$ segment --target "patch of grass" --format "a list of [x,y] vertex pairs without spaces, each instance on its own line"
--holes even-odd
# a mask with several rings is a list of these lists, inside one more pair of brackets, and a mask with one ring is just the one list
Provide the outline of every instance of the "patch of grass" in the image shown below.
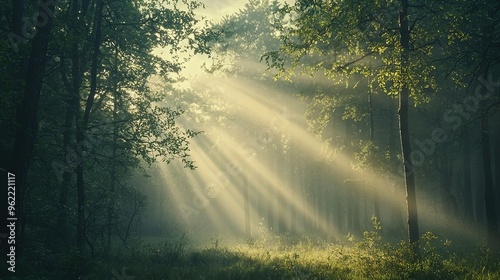
[[[122,273],[135,277],[134,280],[149,279],[295,279],[500,279],[500,261],[497,254],[482,244],[468,253],[455,253],[450,241],[440,239],[431,233],[426,233],[421,236],[420,256],[414,256],[412,248],[405,241],[392,245],[383,241],[380,235],[380,227],[374,219],[375,231],[365,232],[363,238],[358,241],[351,237],[342,244],[312,242],[308,237],[281,237],[276,244],[271,245],[268,238],[262,243],[256,239],[251,242],[229,247],[225,246],[217,239],[212,240],[212,244],[204,248],[189,248],[185,235],[176,241],[164,241],[151,243],[145,246],[135,247],[113,258],[105,260],[95,260],[85,263],[86,273],[78,269],[79,276],[72,274],[73,279],[118,279],[115,275]],[[59,270],[72,269],[82,260],[75,258],[54,261],[60,264],[52,267]],[[58,274],[54,273],[39,279],[60,279],[51,277]]]

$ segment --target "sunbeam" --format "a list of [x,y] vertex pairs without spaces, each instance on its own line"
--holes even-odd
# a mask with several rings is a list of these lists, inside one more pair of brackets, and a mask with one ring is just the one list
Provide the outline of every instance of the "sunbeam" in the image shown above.
[[254,0],[76,1],[13,1],[1,6],[4,40],[0,47],[0,130],[0,171],[4,179],[0,234],[0,274],[13,279],[445,279],[500,279],[500,96],[499,1],[362,1]]

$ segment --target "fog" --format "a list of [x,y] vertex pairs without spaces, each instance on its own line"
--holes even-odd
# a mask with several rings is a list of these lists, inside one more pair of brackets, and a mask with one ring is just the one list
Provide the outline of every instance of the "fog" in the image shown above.
[[499,1],[362,1],[258,0],[236,1],[120,1],[88,0],[36,1],[26,0],[0,5],[2,27],[0,50],[0,171],[5,177],[0,215],[6,226],[0,227],[0,279],[482,279],[500,279],[500,118]]

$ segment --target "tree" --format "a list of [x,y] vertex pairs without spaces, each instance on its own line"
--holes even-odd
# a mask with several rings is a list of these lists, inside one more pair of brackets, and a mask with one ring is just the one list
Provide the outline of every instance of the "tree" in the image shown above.
[[[44,77],[44,70],[47,59],[47,51],[53,25],[53,17],[55,9],[55,5],[51,1],[41,2],[38,10],[37,19],[41,17],[46,19],[45,24],[40,24],[36,31],[33,41],[25,78],[24,89],[21,97],[22,101],[18,109],[16,122],[17,126],[15,140],[10,159],[10,169],[16,176],[16,215],[19,217],[17,226],[19,235],[17,243],[22,244],[22,240],[25,226],[24,208],[27,176],[36,138],[38,127],[37,114],[39,107],[40,94]],[[19,16],[19,11],[20,7],[16,7],[13,15],[13,21],[19,20],[15,16]],[[17,26],[17,24],[12,25]]]
[[[10,161],[0,163],[18,176],[17,202],[20,228],[18,232],[20,242],[25,225],[48,232],[39,222],[52,216],[56,218],[50,229],[51,233],[57,232],[58,239],[72,239],[82,252],[88,247],[95,249],[96,236],[104,232],[104,223],[109,237],[128,239],[131,227],[120,228],[128,214],[134,221],[145,204],[133,191],[123,191],[129,187],[124,182],[131,170],[141,168],[140,159],[149,164],[160,160],[168,162],[179,159],[187,168],[196,168],[189,156],[189,142],[198,132],[183,128],[176,121],[182,113],[181,109],[160,104],[164,97],[158,88],[150,83],[150,78],[156,75],[163,75],[167,81],[172,82],[171,74],[180,72],[184,58],[179,53],[209,53],[206,43],[211,35],[204,31],[194,11],[203,5],[190,1],[131,1],[119,2],[72,0],[58,3],[58,20],[54,21],[54,1],[43,1],[35,8],[39,10],[33,26],[27,26],[27,33],[23,31],[21,16],[34,7],[25,1],[12,1],[13,7],[3,7],[6,15],[12,12],[10,34],[1,33],[11,40],[2,45],[2,60],[7,67],[26,74],[23,82],[2,87],[2,104],[5,90],[8,110],[2,110],[0,121],[17,129],[15,143],[2,140],[8,148],[1,150],[1,154],[11,154]],[[136,196],[137,212],[114,215],[115,209],[129,198],[125,196]],[[10,109],[16,106],[16,99],[21,99],[16,124]],[[170,56],[161,57],[152,53],[156,47],[163,47]],[[19,52],[19,56],[7,55],[7,45]],[[50,195],[59,197],[58,204],[46,203]],[[39,121],[45,129],[41,135],[36,133]],[[42,218],[26,224],[27,216]],[[61,186],[56,191],[46,187],[54,184]],[[29,63],[22,57],[30,53]],[[75,232],[71,229],[71,224],[77,224]],[[70,187],[76,183],[77,193]],[[99,220],[107,213],[107,221]],[[53,246],[60,250],[66,249],[58,245]],[[54,168],[49,173],[45,167]],[[30,186],[30,196],[25,195]]]
[[416,251],[418,254],[418,242],[419,236],[418,219],[418,215],[416,198],[415,181],[413,171],[410,166],[411,160],[411,155],[410,136],[408,114],[408,100],[410,92],[410,79],[409,75],[410,53],[410,29],[408,15],[409,4],[408,0],[401,0],[401,10],[399,16],[399,28],[400,36],[401,58],[399,71],[400,71],[401,86],[399,94],[399,110],[398,110],[400,129],[400,137],[403,162],[404,174],[406,186],[408,214],[408,229],[409,241],[417,247]]
[[[498,227],[497,213],[495,207],[495,200],[492,165],[490,139],[491,131],[489,121],[491,114],[490,110],[495,112],[494,106],[490,105],[488,99],[484,98],[480,102],[481,114],[481,131],[483,167],[485,182],[485,203],[487,223],[488,242],[490,246],[500,247],[500,231]],[[485,81],[490,78],[493,72],[497,72],[494,67],[500,63],[498,56],[499,49],[497,40],[500,27],[499,23],[500,17],[500,6],[497,2],[493,2],[487,13],[487,23],[481,29],[481,39],[479,44],[480,56],[479,63],[477,66],[477,75]],[[485,86],[490,95],[493,91],[491,87],[493,85],[490,83]],[[497,97],[496,104],[500,104]]]
[[463,2],[460,12],[463,23],[460,27],[463,34],[457,33],[464,37],[461,43],[452,45],[448,52],[453,52],[455,57],[451,61],[454,65],[453,69],[469,81],[467,86],[469,98],[479,99],[479,115],[475,115],[480,120],[481,136],[482,171],[484,178],[485,189],[484,196],[485,210],[487,225],[488,243],[492,246],[500,246],[500,231],[498,227],[498,219],[495,207],[495,201],[491,145],[490,142],[494,133],[490,127],[490,120],[498,111],[498,96],[494,94],[498,85],[493,82],[493,75],[498,75],[500,60],[498,54],[500,50],[498,42],[500,27],[500,4],[496,1],[485,0],[477,2]]
[[[79,53],[79,47],[86,38],[82,38],[86,30],[82,30],[86,19],[86,15],[88,2],[82,2],[81,7],[78,0],[71,2],[70,20],[68,29],[71,36],[70,49],[66,51],[62,51],[60,59],[60,75],[67,93],[67,105],[64,124],[63,139],[63,158],[68,159],[76,148],[72,144],[71,140],[73,124],[77,111],[79,107],[80,89],[82,81],[82,68],[86,70],[86,65],[81,66],[84,54]],[[68,209],[69,192],[73,170],[70,166],[66,166],[62,172],[62,179],[58,208],[56,234],[63,243],[67,243],[69,234],[67,226],[67,222],[69,214]],[[66,52],[69,52],[71,65],[71,81],[68,77],[67,70]]]
[[438,43],[446,41],[454,43],[460,40],[447,35],[450,33],[442,27],[456,24],[459,20],[456,6],[440,2],[425,1],[420,4],[412,4],[405,0],[368,2],[364,1],[318,1],[298,0],[292,5],[284,4],[281,9],[292,21],[282,25],[282,44],[278,51],[269,52],[263,57],[270,67],[279,69],[279,77],[290,78],[299,71],[310,74],[323,73],[332,81],[332,85],[345,84],[346,88],[356,83],[356,75],[370,78],[370,86],[390,95],[399,97],[399,123],[402,170],[406,183],[408,219],[408,237],[417,255],[419,234],[414,175],[415,167],[412,163],[415,157],[410,144],[410,130],[408,112],[410,106],[424,101],[428,92],[439,89],[436,78],[443,69],[433,61],[444,56],[443,46]]
[[[152,48],[156,46],[169,46],[173,54],[181,50],[180,43],[188,40],[187,48],[206,53],[199,31],[193,27],[197,22],[192,11],[200,5],[194,2],[189,5],[187,12],[174,8],[166,8],[160,3],[147,5],[141,12],[130,2],[119,7],[111,7],[113,12],[105,17],[102,13],[105,3],[99,0],[96,4],[92,36],[88,37],[92,46],[89,83],[90,89],[82,108],[83,116],[79,119],[79,109],[76,115],[76,140],[77,146],[84,142],[91,122],[100,121],[100,117],[91,118],[91,114],[97,115],[99,111],[110,113],[112,119],[107,121],[114,126],[112,135],[112,145],[110,158],[112,162],[110,170],[112,180],[110,184],[111,192],[114,193],[116,160],[117,150],[117,142],[126,139],[131,145],[124,150],[140,157],[150,164],[160,157],[167,161],[180,157],[187,167],[194,168],[193,162],[188,159],[188,138],[195,136],[198,132],[191,131],[181,132],[174,119],[182,113],[178,110],[173,110],[153,105],[162,98],[152,91],[146,83],[147,78],[157,73],[167,73],[171,71],[178,71],[180,67],[178,61],[169,62],[151,55]],[[77,242],[79,249],[83,251],[86,232],[85,217],[85,196],[86,190],[84,178],[84,146],[77,150],[78,164],[76,168],[78,197]],[[109,110],[102,103],[112,99],[114,105],[121,104],[120,109],[125,116],[122,120],[116,121],[117,107]],[[143,33],[165,32],[169,35],[164,38],[152,36],[150,40],[143,40]],[[108,207],[108,241],[110,238],[112,209]],[[127,50],[128,41],[137,42],[137,49]],[[165,14],[169,14],[169,20],[173,17],[182,21],[163,21],[162,17]],[[130,58],[123,63],[116,59],[119,55]],[[121,36],[120,29],[130,35],[125,41]],[[117,127],[121,127],[122,131],[118,136]],[[104,82],[107,78],[111,82],[109,86]],[[116,4],[107,3],[112,6]]]

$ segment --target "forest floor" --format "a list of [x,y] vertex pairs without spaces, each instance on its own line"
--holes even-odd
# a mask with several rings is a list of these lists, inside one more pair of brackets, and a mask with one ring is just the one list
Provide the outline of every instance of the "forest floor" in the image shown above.
[[313,279],[500,279],[500,259],[498,253],[482,245],[459,249],[461,245],[440,239],[430,233],[423,234],[421,238],[420,256],[413,255],[410,246],[404,242],[394,244],[384,243],[377,232],[365,232],[364,237],[359,240],[349,237],[344,242],[336,243],[315,242],[305,237],[298,237],[290,242],[290,238],[277,237],[278,240],[251,240],[241,245],[227,246],[217,239],[212,239],[212,244],[206,247],[192,248],[184,237],[175,241],[142,242],[110,258],[82,258],[75,255],[51,256],[46,263],[19,279],[103,279],[107,280],[180,279],[184,280],[191,279]]

